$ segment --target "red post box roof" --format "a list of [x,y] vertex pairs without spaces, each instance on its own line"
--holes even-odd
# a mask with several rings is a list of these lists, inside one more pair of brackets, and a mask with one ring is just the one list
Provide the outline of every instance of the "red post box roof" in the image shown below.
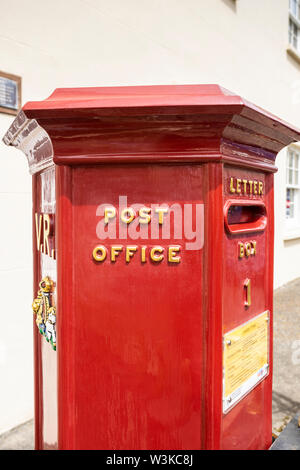
[[229,91],[217,85],[168,85],[161,86],[108,87],[56,89],[45,101],[27,103],[17,117],[4,138],[5,144],[19,147],[28,156],[32,172],[39,170],[43,163],[53,161],[57,164],[82,164],[112,162],[162,162],[226,160],[274,171],[276,154],[285,146],[300,139],[300,130],[296,128]]
[[85,109],[97,109],[101,110],[107,108],[112,111],[109,113],[103,111],[104,115],[113,114],[117,108],[144,108],[143,113],[147,114],[146,108],[162,108],[166,113],[170,112],[170,108],[179,107],[183,110],[189,106],[222,105],[243,105],[242,99],[225,89],[217,85],[181,85],[167,86],[144,86],[122,87],[103,87],[56,89],[49,98],[41,102],[30,102],[25,105],[24,110],[29,111],[34,109],[36,111],[59,109],[63,110],[70,109],[82,110]]

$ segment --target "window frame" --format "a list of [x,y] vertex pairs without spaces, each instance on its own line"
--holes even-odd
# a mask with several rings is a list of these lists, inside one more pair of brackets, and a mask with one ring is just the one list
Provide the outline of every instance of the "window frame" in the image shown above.
[[[300,148],[292,146],[287,149],[285,164],[285,170],[286,174],[285,179],[285,222],[287,234],[288,233],[295,230],[300,231]],[[288,190],[293,191],[294,195],[293,203],[294,209],[294,217],[287,217],[287,194]],[[292,171],[292,182],[290,182],[290,177]],[[292,166],[291,163],[291,156],[292,158]]]
[[[288,34],[289,46],[292,47],[300,56],[300,1],[298,0],[289,0],[289,23]],[[296,12],[293,11],[293,7],[294,3],[296,6]]]
[[[289,12],[292,18],[299,22],[300,20],[300,4],[299,0],[289,0]],[[296,4],[296,13],[295,15],[292,9],[292,5]],[[298,16],[297,14],[298,11]]]

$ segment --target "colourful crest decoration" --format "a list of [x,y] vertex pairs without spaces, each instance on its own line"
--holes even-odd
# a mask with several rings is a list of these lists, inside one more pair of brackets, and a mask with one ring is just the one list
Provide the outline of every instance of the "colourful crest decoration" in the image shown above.
[[53,349],[56,350],[56,308],[52,306],[52,301],[53,281],[47,276],[41,280],[39,285],[40,289],[39,289],[37,298],[33,302],[32,306],[33,312],[36,316],[36,323],[38,327],[41,334],[45,337],[47,341],[51,343]]

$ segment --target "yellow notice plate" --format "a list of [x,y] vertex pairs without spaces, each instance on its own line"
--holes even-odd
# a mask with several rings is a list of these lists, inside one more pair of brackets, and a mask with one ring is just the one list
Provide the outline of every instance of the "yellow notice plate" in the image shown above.
[[223,412],[226,412],[268,375],[269,369],[269,311],[266,311],[233,330],[225,334],[223,338],[224,343],[223,350]]

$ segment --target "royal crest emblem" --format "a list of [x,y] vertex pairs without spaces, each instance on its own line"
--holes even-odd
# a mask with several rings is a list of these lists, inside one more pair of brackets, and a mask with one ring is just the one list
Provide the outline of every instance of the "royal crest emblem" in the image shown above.
[[48,277],[43,278],[39,284],[40,289],[39,289],[37,298],[33,302],[32,306],[33,312],[36,316],[36,323],[38,327],[40,332],[52,346],[53,349],[56,350],[56,308],[52,306],[52,301],[53,281]]

